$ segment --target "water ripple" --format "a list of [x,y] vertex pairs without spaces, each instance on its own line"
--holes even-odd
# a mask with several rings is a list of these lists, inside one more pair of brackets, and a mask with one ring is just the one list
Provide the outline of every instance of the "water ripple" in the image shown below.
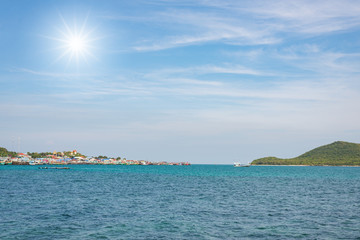
[[73,166],[69,171],[42,170],[29,166],[0,166],[0,239],[360,239],[360,168],[322,167],[263,167],[235,168],[227,166],[195,165],[182,167],[172,166]]

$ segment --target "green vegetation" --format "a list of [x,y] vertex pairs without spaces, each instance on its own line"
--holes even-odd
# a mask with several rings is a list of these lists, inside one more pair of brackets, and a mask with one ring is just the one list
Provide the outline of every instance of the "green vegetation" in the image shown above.
[[274,157],[268,157],[262,158],[255,160],[250,164],[255,165],[299,165],[322,166],[360,166],[360,144],[338,141],[331,144],[323,146],[316,148],[297,157],[288,159],[282,159]]
[[64,157],[86,157],[83,154],[71,151],[64,151],[62,152],[39,152],[41,153],[35,152],[28,152],[27,154],[33,158],[46,158],[51,156]]
[[[86,158],[86,156],[74,150],[75,151],[68,151],[56,152],[58,151],[50,152],[27,152],[27,155],[34,159],[45,158],[59,157],[68,158],[72,158],[79,157]],[[0,147],[0,157],[9,157],[13,158],[18,156],[18,152],[8,151],[6,148]],[[108,159],[109,157],[101,155],[96,158],[98,159]],[[117,157],[116,160],[126,160],[126,158]]]
[[0,147],[0,157],[13,157],[17,156],[17,153],[16,152],[8,151],[6,148]]
[[45,158],[49,155],[53,155],[52,154],[51,152],[43,152],[39,153],[35,152],[28,152],[27,154],[33,158]]

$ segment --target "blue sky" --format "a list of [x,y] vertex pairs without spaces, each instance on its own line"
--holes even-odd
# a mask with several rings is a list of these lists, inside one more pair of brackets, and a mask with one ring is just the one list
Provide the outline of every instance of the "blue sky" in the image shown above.
[[[89,156],[101,154],[154,161],[189,161],[193,163],[207,163],[230,164],[235,161],[246,162],[265,156],[294,157],[312,148],[340,140],[360,143],[360,1],[354,1],[181,1],[164,0],[150,1],[13,1],[1,0],[0,5],[0,124],[1,128],[0,145],[11,150],[32,151],[76,150]],[[84,35],[86,44],[77,57],[64,42],[71,33]]]

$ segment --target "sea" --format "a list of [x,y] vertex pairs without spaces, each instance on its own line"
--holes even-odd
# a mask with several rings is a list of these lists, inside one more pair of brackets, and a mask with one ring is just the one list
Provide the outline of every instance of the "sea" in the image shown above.
[[0,239],[169,239],[350,239],[360,239],[360,167],[267,166],[235,167],[229,165],[154,166],[86,165],[69,165],[70,169],[40,169],[36,166],[8,166],[0,166]]

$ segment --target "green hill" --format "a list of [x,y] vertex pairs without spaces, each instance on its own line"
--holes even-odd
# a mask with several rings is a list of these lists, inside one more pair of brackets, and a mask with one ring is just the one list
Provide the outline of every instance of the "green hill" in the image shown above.
[[316,148],[301,155],[297,157],[288,159],[282,159],[274,157],[268,157],[262,158],[255,160],[250,164],[255,165],[300,165],[323,166],[360,166],[360,144],[338,141],[333,143]]
[[6,148],[0,147],[0,157],[13,157],[17,156],[17,153],[16,152],[8,151]]

